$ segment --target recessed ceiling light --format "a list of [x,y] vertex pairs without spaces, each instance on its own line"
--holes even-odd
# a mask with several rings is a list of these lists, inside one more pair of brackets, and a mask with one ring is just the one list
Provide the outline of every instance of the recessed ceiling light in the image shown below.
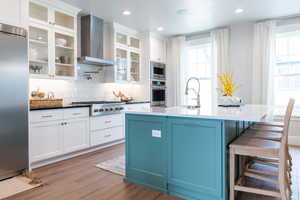
[[125,10],[121,13],[126,16],[132,15],[131,14],[131,12],[129,10]]
[[191,15],[191,11],[187,9],[179,9],[175,12],[179,15],[183,15],[183,16],[187,15]]
[[237,8],[235,11],[236,14],[240,14],[244,12],[244,9],[240,8]]
[[163,31],[164,29],[164,28],[160,26],[160,27],[157,28],[157,31]]

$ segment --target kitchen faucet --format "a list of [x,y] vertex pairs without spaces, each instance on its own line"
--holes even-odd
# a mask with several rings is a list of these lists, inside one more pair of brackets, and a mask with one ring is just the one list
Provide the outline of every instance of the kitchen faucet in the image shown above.
[[[190,78],[189,78],[186,85],[185,94],[187,95],[189,94],[189,90],[190,90],[194,91],[197,96],[197,105],[192,107],[195,108],[200,108],[200,79],[196,77],[192,77]],[[194,88],[189,88],[188,85],[189,87],[189,82],[192,80],[196,80],[198,83],[198,91]]]

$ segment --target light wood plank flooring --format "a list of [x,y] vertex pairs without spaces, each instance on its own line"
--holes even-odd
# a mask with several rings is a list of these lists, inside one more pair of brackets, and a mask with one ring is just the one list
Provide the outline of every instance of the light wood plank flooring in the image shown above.
[[[124,145],[119,145],[112,147],[85,155],[49,165],[34,170],[34,174],[46,184],[42,187],[38,188],[18,194],[12,197],[5,199],[8,200],[88,200],[178,200],[178,198],[163,194],[130,184],[123,182],[121,176],[96,168],[95,165],[107,160],[111,159],[124,153]],[[239,195],[238,200],[251,200],[249,199],[273,200],[277,198],[264,197],[245,193]],[[300,149],[293,148],[292,153],[295,165],[294,173],[299,172],[300,168]],[[295,200],[300,200],[298,192],[297,192]],[[300,187],[295,181],[296,186]]]

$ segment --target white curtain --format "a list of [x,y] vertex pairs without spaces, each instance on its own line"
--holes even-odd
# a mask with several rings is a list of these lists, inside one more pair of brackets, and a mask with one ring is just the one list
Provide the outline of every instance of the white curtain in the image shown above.
[[180,37],[175,37],[171,38],[168,40],[167,51],[167,85],[168,89],[167,98],[167,106],[177,106],[182,105],[183,99],[182,93],[181,91],[183,90],[181,82],[182,78],[181,67],[183,62],[185,42],[185,37],[183,36],[178,36]]
[[227,28],[223,28],[221,29],[217,29],[211,32],[211,35],[213,47],[212,50],[213,50],[213,54],[212,55],[214,68],[219,75],[222,74],[226,73],[231,72],[229,62],[229,29]]
[[272,67],[274,63],[275,53],[275,33],[276,21],[266,21],[264,22],[260,22],[254,25],[254,35],[253,58],[253,75],[252,80],[253,78],[252,84],[253,82],[252,89],[252,103],[257,104],[266,104],[273,105],[273,84]]
[[[211,32],[212,46],[212,61],[214,73],[212,74],[215,74],[213,82],[215,82],[211,85],[220,87],[219,86],[217,78],[217,75],[219,75],[227,73],[232,72],[230,67],[229,58],[230,60],[229,49],[229,29],[227,28],[220,28],[222,29],[217,29]],[[222,94],[216,92],[216,88],[212,88],[213,94],[213,105],[217,105],[219,98],[217,97],[221,95]]]

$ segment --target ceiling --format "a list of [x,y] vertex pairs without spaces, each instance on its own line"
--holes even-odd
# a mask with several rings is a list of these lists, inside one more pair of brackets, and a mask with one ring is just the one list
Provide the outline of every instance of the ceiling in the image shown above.
[[[161,26],[165,29],[160,33],[167,35],[185,34],[194,32],[198,32],[220,26],[237,23],[245,21],[252,21],[269,18],[300,14],[300,0],[63,0],[63,1],[80,8],[85,12],[98,16],[109,22],[113,21],[140,31],[156,31],[157,27]],[[188,13],[185,15],[176,14],[179,9],[188,9]],[[240,14],[235,14],[234,10],[238,8],[243,8],[244,12]],[[122,11],[129,10],[132,14],[129,16],[122,15]]]

